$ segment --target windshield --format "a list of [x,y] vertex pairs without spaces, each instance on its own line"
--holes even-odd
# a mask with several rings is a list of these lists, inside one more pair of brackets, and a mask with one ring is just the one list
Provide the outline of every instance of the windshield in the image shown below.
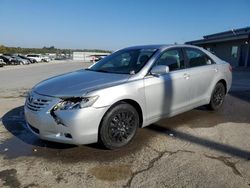
[[103,59],[98,62],[91,67],[92,68],[86,69],[88,70],[100,72],[116,73],[121,74],[134,74],[140,71],[143,66],[144,66],[157,50],[158,49],[127,49],[129,50],[124,50],[118,51]]

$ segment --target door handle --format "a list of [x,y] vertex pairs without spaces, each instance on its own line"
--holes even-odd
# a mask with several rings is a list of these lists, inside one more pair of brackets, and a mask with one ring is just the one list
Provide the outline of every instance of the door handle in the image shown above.
[[190,75],[186,73],[183,75],[184,78],[188,80],[190,77]]

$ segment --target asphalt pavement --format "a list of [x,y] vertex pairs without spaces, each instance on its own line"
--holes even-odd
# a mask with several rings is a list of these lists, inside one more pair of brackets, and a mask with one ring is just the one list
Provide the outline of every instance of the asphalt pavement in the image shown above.
[[91,65],[86,63],[69,61],[69,62],[46,63],[23,66],[8,67],[0,68],[0,187],[132,187],[241,187],[250,188],[250,182],[250,71],[235,71],[233,77],[233,87],[227,96],[223,107],[217,112],[213,112],[201,107],[168,119],[164,119],[158,122],[140,130],[132,143],[125,147],[114,151],[105,150],[96,144],[77,146],[49,142],[40,140],[29,132],[24,126],[23,107],[25,94],[31,89],[33,85],[49,77],[80,69]]

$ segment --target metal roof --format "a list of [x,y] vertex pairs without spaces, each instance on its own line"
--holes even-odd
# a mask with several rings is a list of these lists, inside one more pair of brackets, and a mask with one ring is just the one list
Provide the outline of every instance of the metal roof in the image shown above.
[[234,29],[227,31],[213,34],[204,36],[203,35],[203,39],[186,42],[186,44],[194,44],[196,45],[201,44],[214,43],[219,42],[223,42],[235,40],[245,39],[249,39],[250,37],[250,27],[244,27],[246,28]]

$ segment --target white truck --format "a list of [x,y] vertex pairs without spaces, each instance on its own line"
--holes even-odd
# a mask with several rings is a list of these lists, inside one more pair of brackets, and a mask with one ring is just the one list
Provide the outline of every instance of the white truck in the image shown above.
[[43,59],[43,57],[41,55],[37,54],[28,54],[27,56],[28,58],[36,60],[37,62],[41,62]]

